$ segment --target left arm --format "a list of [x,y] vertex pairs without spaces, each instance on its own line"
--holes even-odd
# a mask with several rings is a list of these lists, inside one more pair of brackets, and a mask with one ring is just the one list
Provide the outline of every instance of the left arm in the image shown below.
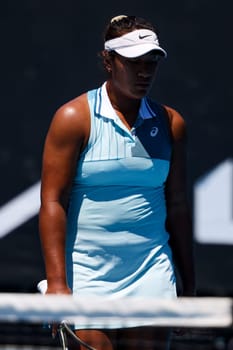
[[193,243],[192,222],[187,198],[186,187],[186,156],[185,137],[186,131],[185,122],[178,112],[170,108],[166,107],[169,116],[173,145],[172,156],[170,170],[166,184],[167,221],[166,222],[167,229],[170,235],[170,243],[175,263],[178,269],[182,283],[182,296],[192,296],[195,292],[195,280],[193,252]]

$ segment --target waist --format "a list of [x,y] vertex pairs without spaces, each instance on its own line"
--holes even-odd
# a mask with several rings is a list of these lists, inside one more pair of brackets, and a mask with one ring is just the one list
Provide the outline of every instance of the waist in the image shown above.
[[166,208],[163,186],[155,189],[146,187],[114,186],[104,186],[100,187],[88,186],[75,186],[73,189],[70,202],[68,215],[69,231],[77,231],[102,232],[108,232],[112,233],[117,232],[128,232],[139,237],[145,237],[154,239],[155,237],[159,238],[161,234],[166,236],[165,230]]

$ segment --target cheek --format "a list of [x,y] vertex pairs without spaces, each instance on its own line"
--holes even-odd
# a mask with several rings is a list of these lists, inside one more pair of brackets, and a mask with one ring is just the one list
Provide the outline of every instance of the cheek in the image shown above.
[[117,61],[113,68],[113,70],[115,73],[116,77],[118,77],[118,79],[125,80],[127,80],[128,77],[132,75],[130,67],[128,67],[125,63],[124,65],[121,61]]
[[124,67],[121,74],[122,74],[122,78],[127,82],[127,81],[131,81],[135,79],[136,78],[138,74],[137,69],[133,69],[129,67]]
[[113,78],[117,81],[118,81],[122,83],[127,83],[130,79],[131,81],[131,75],[129,71],[130,70],[128,70],[124,67],[120,67],[114,71],[114,73]]

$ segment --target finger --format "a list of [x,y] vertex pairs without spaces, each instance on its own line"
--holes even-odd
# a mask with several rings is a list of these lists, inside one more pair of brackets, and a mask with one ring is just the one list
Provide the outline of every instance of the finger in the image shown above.
[[53,324],[52,327],[52,337],[54,340],[56,336],[58,331],[58,324]]

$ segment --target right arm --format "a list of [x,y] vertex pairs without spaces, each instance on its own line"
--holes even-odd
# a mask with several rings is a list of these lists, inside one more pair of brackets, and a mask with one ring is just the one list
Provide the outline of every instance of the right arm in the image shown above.
[[47,293],[61,293],[66,294],[70,293],[66,278],[65,257],[66,223],[66,213],[69,194],[75,171],[78,157],[86,141],[88,132],[88,125],[84,121],[89,119],[84,117],[86,116],[85,104],[82,97],[60,108],[56,113],[53,119],[47,135],[44,148],[42,169],[41,190],[41,206],[39,216],[39,227],[42,249],[45,263],[46,275],[48,286]]

